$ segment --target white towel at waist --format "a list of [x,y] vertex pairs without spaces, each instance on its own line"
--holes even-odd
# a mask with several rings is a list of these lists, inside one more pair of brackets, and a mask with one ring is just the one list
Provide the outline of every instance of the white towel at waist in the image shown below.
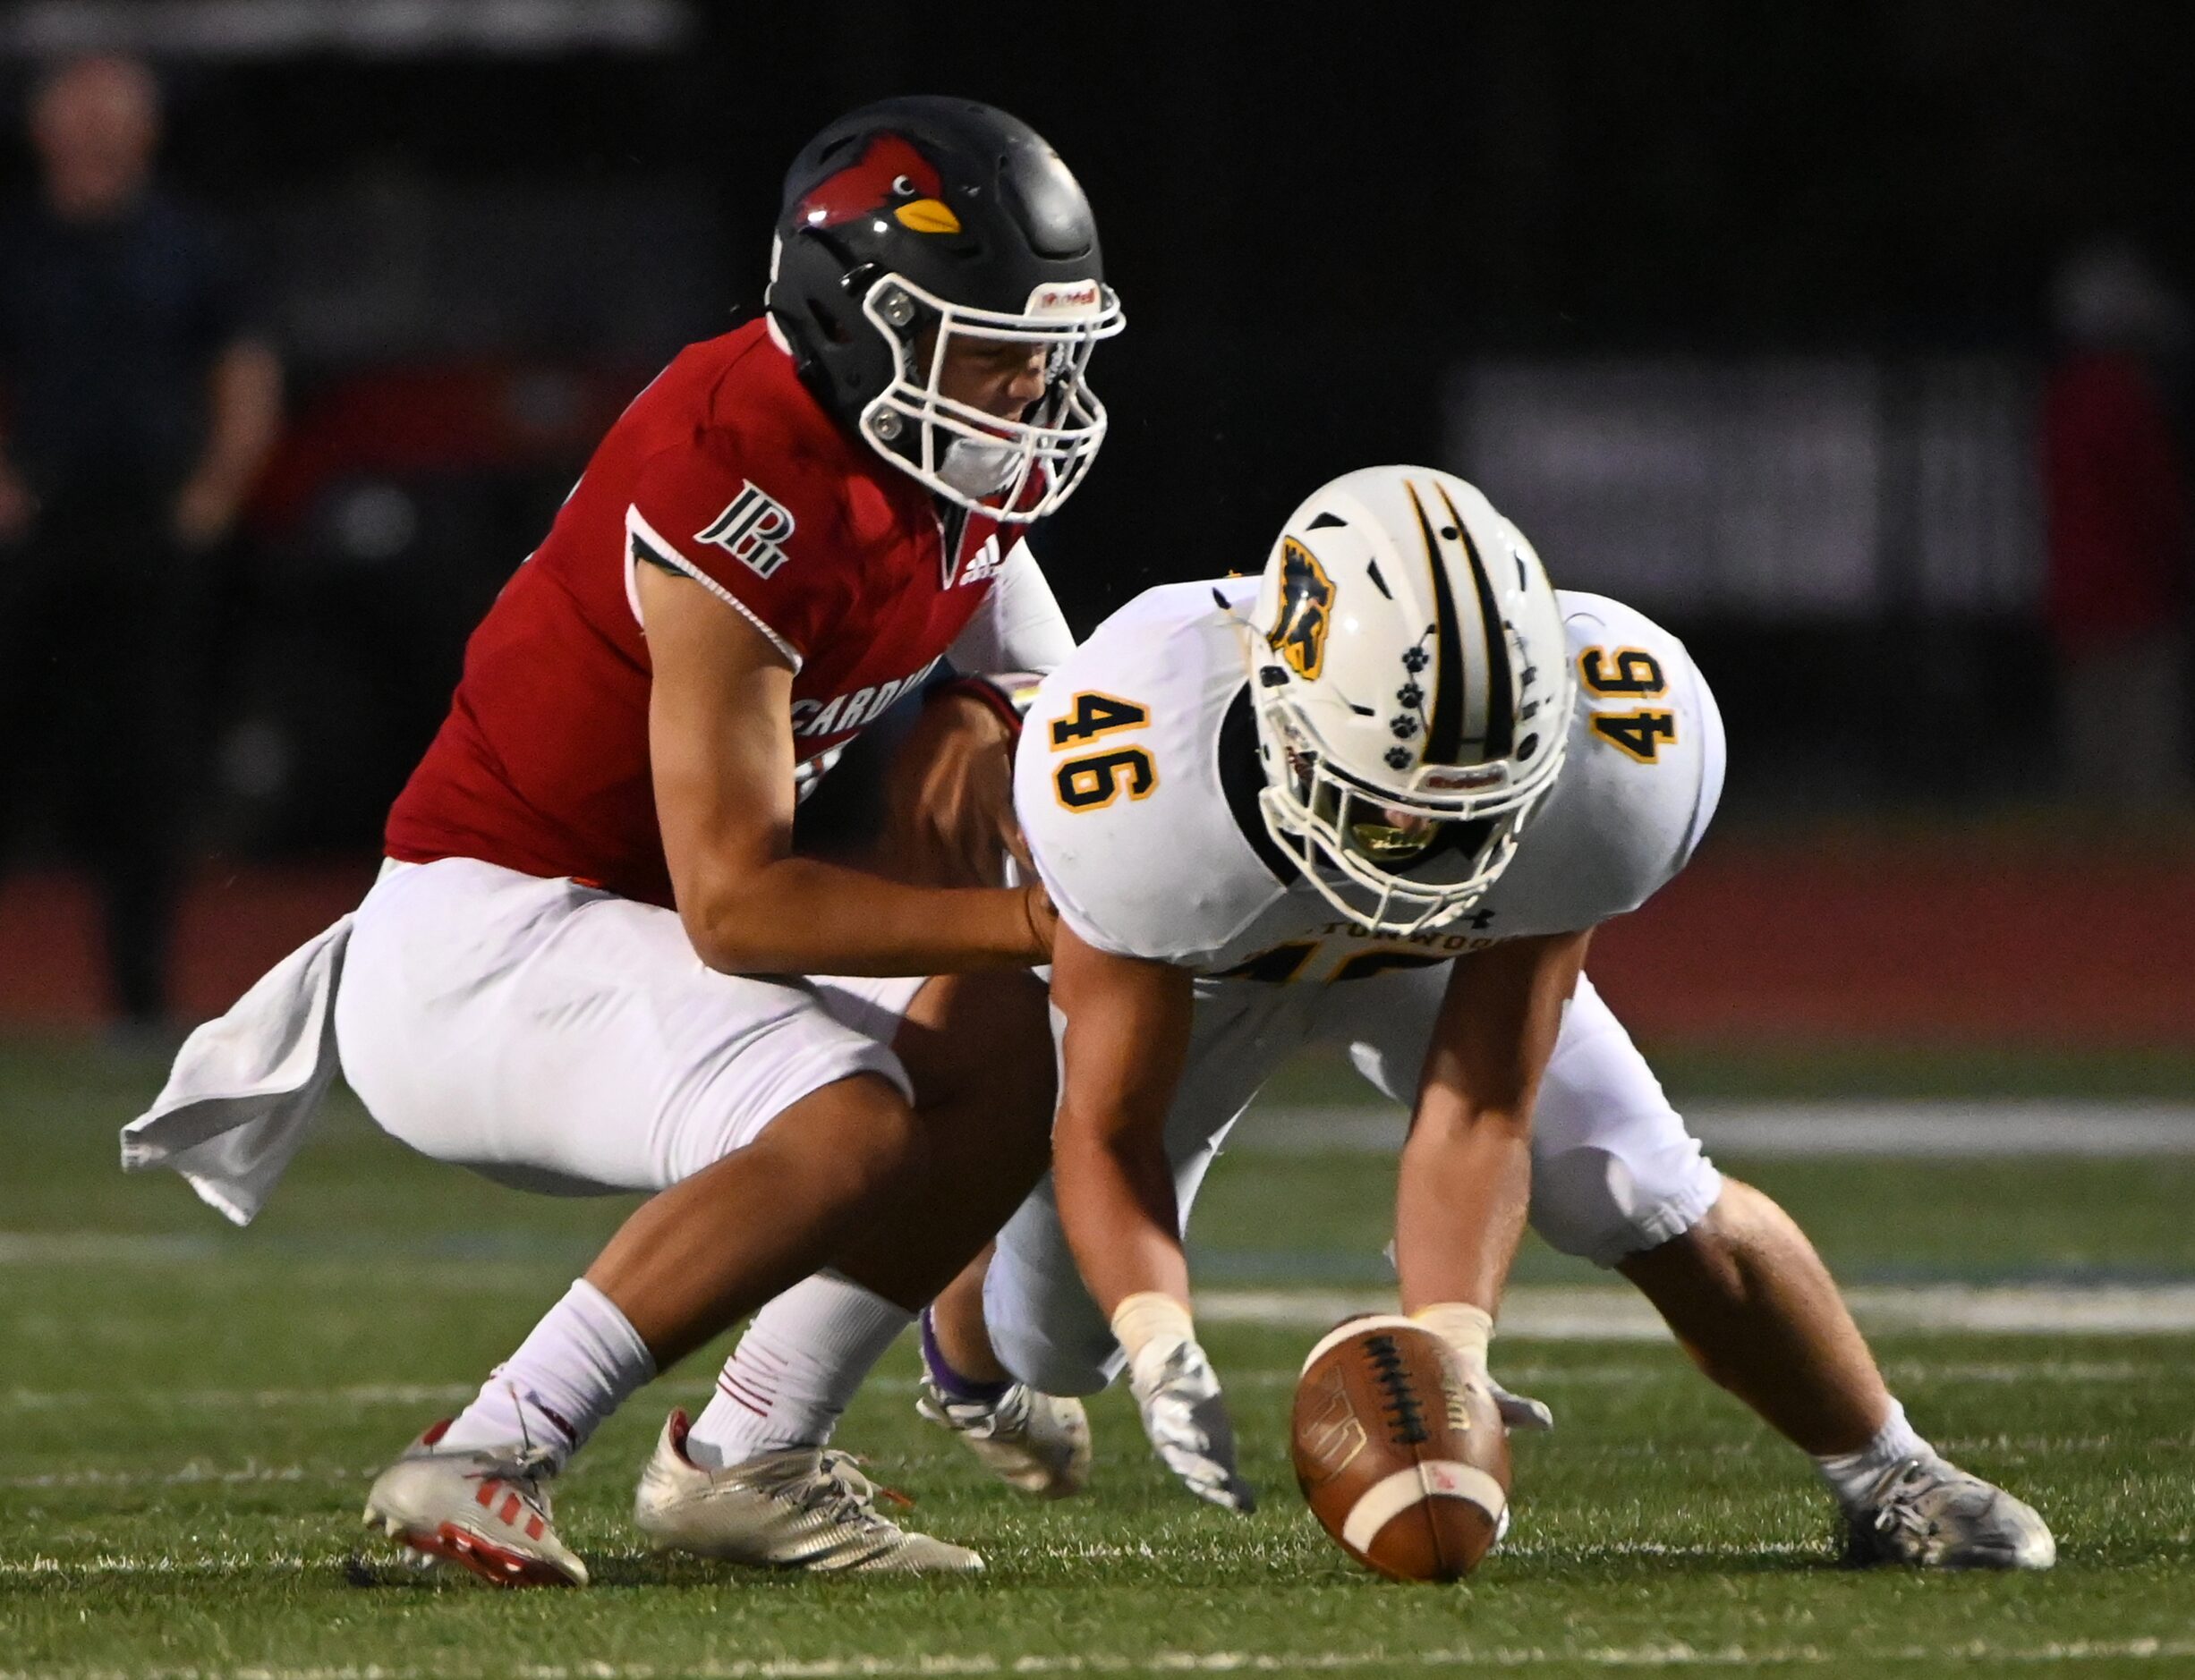
[[169,1167],[183,1175],[204,1201],[240,1226],[255,1217],[297,1150],[338,1067],[332,1009],[353,919],[346,915],[263,975],[224,1016],[200,1026],[185,1041],[162,1091],[149,1110],[121,1131],[122,1163],[125,1172]]

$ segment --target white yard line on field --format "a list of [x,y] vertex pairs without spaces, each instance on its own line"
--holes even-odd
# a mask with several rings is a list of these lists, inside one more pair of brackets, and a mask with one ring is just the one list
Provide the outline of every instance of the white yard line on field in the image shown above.
[[[1857,1319],[1868,1330],[1926,1330],[1957,1333],[2061,1335],[2195,1332],[2195,1284],[2097,1285],[1866,1285],[1844,1292]],[[1662,1341],[1669,1335],[1660,1318],[1637,1291],[1615,1285],[1521,1285],[1508,1291],[1500,1317],[1504,1338],[1566,1341]],[[1396,1311],[1397,1298],[1392,1290],[1312,1291],[1199,1290],[1195,1302],[1200,1321],[1320,1328],[1357,1313]]]
[[293,1465],[253,1465],[223,1468],[194,1461],[171,1471],[142,1472],[86,1469],[0,1478],[0,1490],[31,1490],[310,1482],[347,1483],[370,1479],[384,1466],[359,1468]]
[[[478,1391],[478,1383],[427,1385],[361,1385],[319,1387],[173,1389],[157,1390],[162,1408],[230,1410],[247,1408],[272,1409],[296,1406],[426,1406],[458,1404],[471,1400]],[[94,1390],[38,1390],[18,1387],[0,1391],[0,1411],[69,1410],[113,1403],[115,1392]]]
[[220,1252],[217,1233],[158,1235],[93,1232],[0,1232],[0,1265],[72,1265],[92,1263],[127,1263],[163,1266],[217,1258]]
[[[200,1411],[452,1407],[472,1399],[478,1386],[468,1383],[399,1385],[338,1385],[324,1387],[167,1389],[154,1391],[164,1409]],[[2090,1386],[2148,1381],[2183,1371],[2195,1377],[2194,1362],[2163,1360],[2148,1363],[2043,1358],[1980,1362],[1891,1359],[1884,1370],[1897,1383],[2056,1384]],[[1506,1362],[1502,1375],[1516,1385],[1627,1388],[1666,1376],[1671,1367],[1655,1361],[1605,1356],[1590,1365],[1548,1364],[1525,1360]],[[149,1391],[127,1388],[44,1390],[19,1387],[0,1391],[0,1412],[77,1412],[142,1404]],[[1230,1366],[1229,1386],[1258,1389],[1294,1387],[1299,1374],[1294,1366],[1264,1369]],[[711,1382],[674,1379],[650,1387],[650,1395],[665,1403],[703,1400],[715,1390]],[[912,1396],[923,1387],[915,1377],[872,1376],[864,1386],[864,1392]],[[0,1486],[48,1485],[21,1481]]]
[[[1753,1158],[1884,1157],[2130,1157],[2195,1154],[2195,1106],[2158,1101],[2109,1102],[2021,1099],[1989,1101],[1888,1100],[1702,1103],[1686,1111],[1686,1124],[1714,1152]],[[1281,1152],[1390,1152],[1400,1146],[1405,1125],[1402,1109],[1369,1104],[1255,1107],[1229,1137],[1230,1150]]]
[[1814,1645],[1699,1646],[1687,1644],[1479,1646],[1399,1651],[1376,1650],[1089,1652],[1002,1658],[982,1654],[717,1660],[663,1667],[647,1663],[591,1661],[482,1669],[369,1665],[189,1667],[118,1669],[92,1667],[0,1671],[0,1680],[472,1680],[493,1675],[524,1680],[899,1680],[903,1677],[1153,1673],[1161,1674],[1440,1671],[1482,1667],[1518,1668],[1554,1662],[1596,1667],[1666,1669],[1765,1667],[1863,1668],[1888,1665],[2183,1660],[2195,1654],[2195,1640],[2140,1638],[2022,1644],[1985,1639],[1950,1644],[1840,1649]]

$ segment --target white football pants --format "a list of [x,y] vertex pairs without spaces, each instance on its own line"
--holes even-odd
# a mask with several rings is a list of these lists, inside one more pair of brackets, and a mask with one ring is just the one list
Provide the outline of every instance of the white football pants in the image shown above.
[[722,975],[702,964],[675,912],[560,879],[536,878],[471,859],[388,864],[357,912],[334,1012],[344,1074],[384,1130],[423,1153],[521,1188],[574,1195],[666,1188],[751,1141],[777,1116],[818,1089],[860,1073],[877,1073],[912,1097],[906,1073],[889,1045],[922,980],[764,980]]
[[[1604,1266],[1670,1240],[1698,1223],[1720,1194],[1723,1180],[1669,1103],[1654,1073],[1589,980],[1580,977],[1542,1084],[1533,1120],[1532,1226],[1551,1246]],[[1307,1043],[1344,1044],[1359,1072],[1388,1098],[1411,1103],[1450,971],[1445,963],[1327,986],[1229,981],[1200,983],[1190,1050],[1164,1134],[1184,1232],[1201,1182],[1237,1121],[1273,1070]],[[1105,1386],[1125,1362],[1102,1314],[1083,1285],[1060,1225],[1049,1176],[1004,1227],[986,1280],[985,1315],[996,1353],[1016,1376],[1051,1394],[1091,1393]]]

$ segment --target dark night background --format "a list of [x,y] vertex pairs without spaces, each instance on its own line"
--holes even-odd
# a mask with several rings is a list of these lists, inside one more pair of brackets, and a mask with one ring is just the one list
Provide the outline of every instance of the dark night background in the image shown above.
[[[2047,283],[2066,251],[2101,233],[2137,236],[2177,282],[2195,272],[2189,164],[2195,148],[2181,7],[1951,0],[1762,5],[1680,0],[1652,7],[1545,0],[1459,7],[1092,9],[660,6],[670,32],[647,50],[153,51],[170,99],[166,178],[224,216],[246,251],[289,369],[294,437],[207,604],[216,840],[245,852],[371,844],[381,810],[441,714],[465,630],[539,534],[600,428],[672,351],[758,304],[782,167],[806,136],[839,110],[898,90],[965,91],[1021,114],[1060,148],[1093,202],[1130,327],[1093,368],[1114,424],[1097,472],[1037,542],[1078,630],[1153,581],[1256,566],[1287,509],[1326,477],[1377,460],[1432,458],[1478,477],[1449,423],[1459,371],[1491,359],[1552,364],[1657,356],[1712,370],[1785,357],[1864,360],[1894,403],[1909,361],[1978,356],[2017,381],[2048,354]],[[1860,594],[1789,614],[1706,586],[1643,602],[1692,640],[1731,717],[1734,809],[2029,795],[2050,705],[2031,576],[1949,606],[1911,585],[1901,517],[1887,505]],[[20,101],[36,64],[21,18],[55,7],[19,7],[12,56],[0,57],[6,189],[29,185]],[[1592,563],[1541,534],[1557,582],[1595,582]],[[1499,505],[1523,488],[1481,477]]]

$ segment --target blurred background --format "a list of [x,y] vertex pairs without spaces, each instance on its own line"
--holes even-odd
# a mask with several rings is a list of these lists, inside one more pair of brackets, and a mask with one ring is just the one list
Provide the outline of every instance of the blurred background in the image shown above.
[[[758,307],[782,167],[838,111],[897,90],[963,91],[1013,109],[1054,141],[1088,189],[1131,326],[1092,370],[1114,420],[1099,471],[1036,541],[1078,631],[1153,582],[1256,566],[1288,508],[1324,478],[1376,460],[1434,460],[1476,481],[1533,536],[1558,583],[1629,599],[1687,637],[1723,700],[1733,752],[1723,816],[1696,866],[1646,912],[1608,931],[1595,972],[1655,1042],[1868,1042],[2178,1050],[2195,1047],[2195,825],[2190,825],[2190,282],[2195,279],[2194,123],[2178,9],[2136,0],[1858,0],[1763,7],[1700,0],[1374,7],[1297,24],[1269,6],[1180,6],[1161,23],[990,8],[770,7],[638,0],[38,0],[0,12],[0,240],[29,241],[74,147],[90,193],[140,144],[173,224],[134,291],[68,293],[0,303],[0,454],[21,477],[24,421],[94,423],[40,385],[64,326],[118,393],[149,388],[147,309],[176,345],[166,389],[216,390],[223,419],[177,452],[144,550],[0,514],[0,1028],[171,1030],[208,1014],[363,890],[387,806],[440,719],[471,624],[539,537],[602,428],[672,352]],[[57,68],[87,53],[140,62],[153,83],[108,75],[32,141]]]

